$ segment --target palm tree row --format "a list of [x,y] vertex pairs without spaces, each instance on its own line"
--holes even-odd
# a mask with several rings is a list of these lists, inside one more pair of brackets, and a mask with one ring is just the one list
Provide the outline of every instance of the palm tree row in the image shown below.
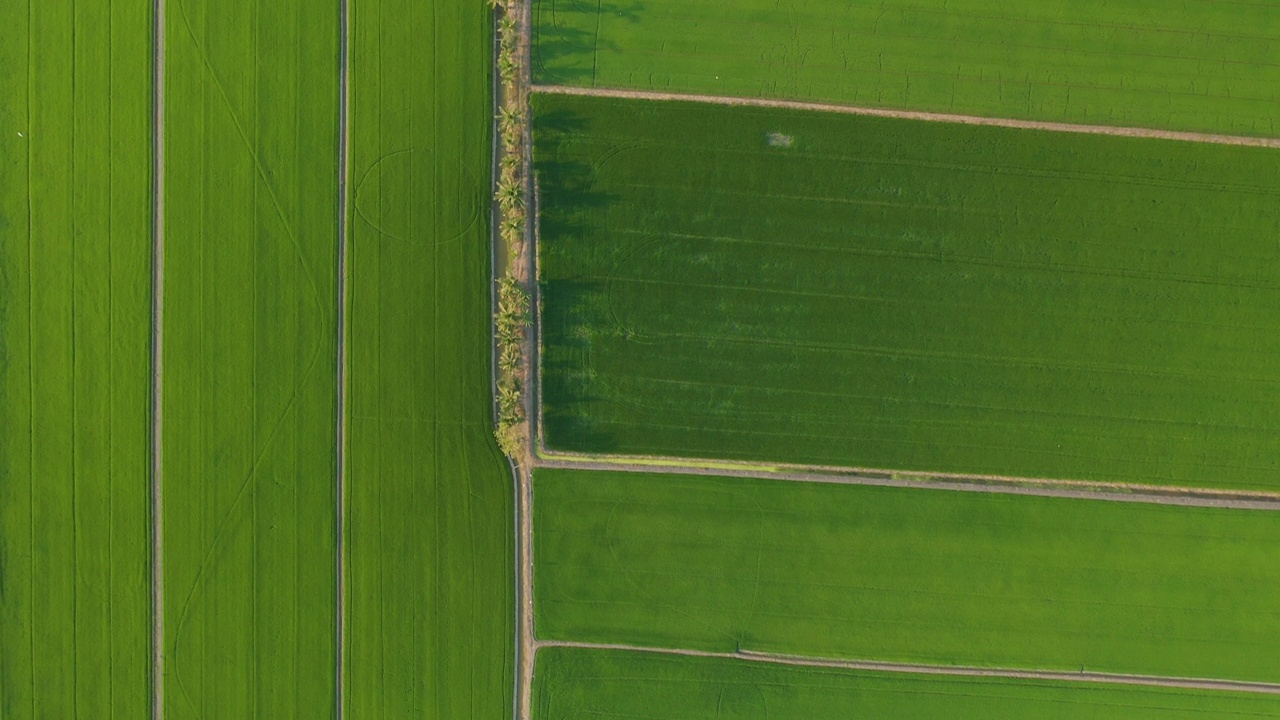
[[498,405],[498,423],[495,432],[501,450],[510,457],[519,457],[524,448],[524,437],[523,426],[525,419],[522,400],[522,386],[521,373],[524,363],[525,330],[530,322],[530,299],[513,277],[507,276],[498,281],[498,311],[495,315],[499,352]]
[[523,110],[523,93],[519,83],[522,75],[518,22],[518,0],[489,0],[492,7],[502,14],[497,22],[498,46],[497,71],[503,86],[503,104],[496,118],[501,151],[494,197],[499,211],[498,231],[509,252],[507,275],[498,281],[498,304],[495,320],[498,361],[497,397],[498,421],[495,433],[500,449],[510,458],[524,457],[527,435],[523,402],[523,380],[526,363],[526,329],[530,322],[530,299],[515,274],[524,251],[527,216],[525,204],[525,158],[526,116]]

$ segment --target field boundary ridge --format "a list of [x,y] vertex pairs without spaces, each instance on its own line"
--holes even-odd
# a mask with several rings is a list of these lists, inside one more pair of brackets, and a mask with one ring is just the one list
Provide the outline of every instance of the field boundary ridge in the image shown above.
[[777,99],[603,88],[590,88],[560,85],[534,85],[529,89],[534,93],[581,96],[634,100],[692,102],[718,105],[789,109],[896,119],[1081,134],[1153,139],[1187,142],[1280,149],[1280,138],[1241,136],[1135,127],[1094,125],[893,109]]
[[740,650],[733,652],[719,652],[674,648],[648,647],[622,644],[569,641],[538,641],[537,648],[558,647],[588,650],[608,650],[704,658],[724,659],[795,666],[859,671],[967,677],[996,678],[1155,687],[1175,689],[1209,690],[1280,695],[1280,683],[1118,673],[1091,671],[1082,667],[1080,671],[1006,668],[977,666],[924,664],[857,659],[842,659]]
[[1130,483],[900,470],[887,469],[633,455],[598,455],[547,451],[539,435],[533,464],[535,468],[721,476],[817,483],[975,492],[1195,507],[1280,512],[1280,492],[1189,487],[1175,487]]

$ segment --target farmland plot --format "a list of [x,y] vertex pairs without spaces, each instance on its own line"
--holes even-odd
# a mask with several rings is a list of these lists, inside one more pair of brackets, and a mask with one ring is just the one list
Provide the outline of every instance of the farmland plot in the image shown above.
[[1280,68],[1274,48],[1280,39],[1280,4],[1273,1],[1226,5],[1198,0],[1177,4],[1132,0],[1050,0],[1011,4],[1002,0],[734,0],[607,0],[597,3],[574,0],[535,0],[534,80],[543,83],[827,101],[856,105],[1067,122],[1270,136],[1280,135]]
[[769,109],[535,96],[536,164],[539,172],[545,434],[552,449],[778,461],[911,470],[1280,490],[1280,421],[1269,402],[1280,382],[1280,253],[1277,249],[1280,156],[1270,150],[877,119]]
[[1280,678],[1280,618],[1275,611],[1276,588],[1280,586],[1280,523],[1274,513],[947,491],[819,484],[737,478],[543,470],[534,479],[535,626],[541,639],[605,642],[729,652],[741,650],[935,664],[1094,671],[1277,682]]
[[493,440],[490,382],[489,200],[490,136],[490,13],[482,2],[403,3],[390,0],[352,1],[349,363],[346,621],[346,711],[352,718],[509,718],[512,699],[513,614],[512,477]]
[[337,168],[339,35],[337,4],[322,6],[301,0],[225,4],[182,0],[167,5],[165,158],[164,466],[165,718],[323,718],[335,715],[335,506]]
[[660,717],[672,720],[717,720],[726,716],[744,720],[796,720],[871,717],[889,720],[945,717],[960,720],[981,720],[1011,718],[1126,720],[1166,720],[1212,718],[1280,718],[1280,702],[1269,696],[988,678],[934,677],[795,667],[713,658],[696,658],[610,650],[586,650],[552,647],[540,650],[535,681],[534,720],[578,720],[594,717]]
[[0,292],[0,718],[138,718],[148,712],[150,679],[149,524],[149,442],[151,223],[151,6],[150,0],[115,0],[93,3],[7,3],[0,6]]

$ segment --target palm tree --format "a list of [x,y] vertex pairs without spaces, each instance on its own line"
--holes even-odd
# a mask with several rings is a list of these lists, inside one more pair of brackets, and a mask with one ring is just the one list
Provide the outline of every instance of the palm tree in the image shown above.
[[511,208],[523,207],[524,200],[522,189],[518,184],[510,183],[500,183],[496,196],[498,202],[504,212]]
[[504,84],[513,85],[518,70],[518,66],[509,53],[504,50],[500,55],[498,65],[499,74]]
[[503,107],[499,109],[498,122],[500,132],[505,136],[511,134],[518,134],[522,128],[523,118],[523,111],[517,106],[512,105]]
[[505,15],[499,20],[497,25],[501,43],[505,47],[514,46],[517,36],[517,28],[515,20],[509,15]]
[[501,225],[501,230],[504,235],[509,233],[514,236],[519,236],[523,234],[524,226],[524,217],[513,214],[503,218]]

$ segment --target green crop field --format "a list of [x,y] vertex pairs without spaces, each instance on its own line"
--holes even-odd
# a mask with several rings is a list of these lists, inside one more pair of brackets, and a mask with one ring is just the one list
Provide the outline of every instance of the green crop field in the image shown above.
[[1280,701],[1266,696],[1135,687],[985,678],[936,677],[795,667],[712,658],[696,658],[610,650],[586,650],[552,647],[539,650],[535,677],[534,720],[586,720],[590,718],[663,718],[667,720],[810,720],[814,718],[875,718],[886,720],[952,717],[956,720],[992,720],[1009,718],[1123,720],[1167,720],[1211,718],[1280,718]]
[[535,0],[534,80],[543,83],[827,101],[857,105],[1057,121],[1270,136],[1280,135],[1280,66],[1274,48],[1280,40],[1280,3],[1154,2],[1150,0],[1049,0],[1012,4],[1003,0],[860,0],[837,2],[815,0],[638,0]]
[[113,0],[93,3],[0,3],[0,718],[145,718],[150,697],[149,444],[151,221],[151,1]]
[[959,665],[1098,671],[1262,681],[1280,681],[1280,618],[1274,608],[1280,580],[1280,520],[1272,513],[932,490],[866,487],[736,478],[541,469],[534,484],[535,625],[539,638],[734,652],[739,649],[804,655]]
[[539,173],[545,434],[552,449],[797,462],[894,469],[1280,489],[1280,422],[1265,403],[1280,387],[1280,255],[1277,247],[1280,153],[1266,149],[888,120],[798,111],[535,95],[535,164]]
[[228,6],[200,0],[176,0],[166,10],[164,334],[163,338],[165,718],[323,718],[335,716],[336,606],[335,455],[336,371],[339,7],[318,8],[306,0]]
[[491,15],[483,2],[400,3],[389,0],[353,0],[351,34],[351,221],[349,279],[349,471],[347,475],[346,704],[348,718],[505,718],[511,714],[514,642],[512,478],[492,436],[490,376],[489,208]]

